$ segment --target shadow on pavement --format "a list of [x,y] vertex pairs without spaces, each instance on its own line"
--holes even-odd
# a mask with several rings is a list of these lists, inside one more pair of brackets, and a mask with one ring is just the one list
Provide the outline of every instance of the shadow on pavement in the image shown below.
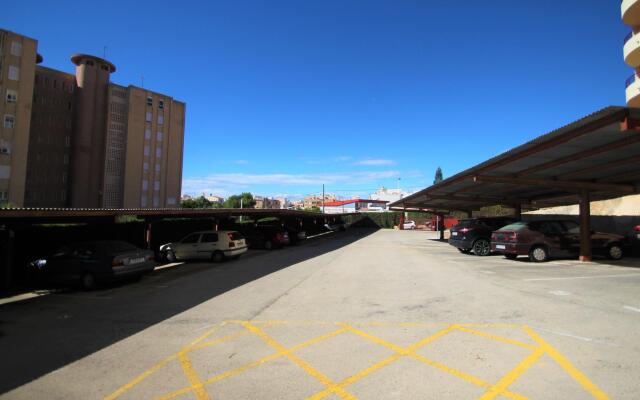
[[8,391],[122,340],[151,326],[233,289],[272,273],[347,245],[371,234],[376,230],[361,228],[326,236],[309,241],[299,246],[274,251],[267,254],[252,254],[248,257],[222,264],[194,263],[155,272],[138,283],[130,285],[124,284],[113,285],[93,292],[72,292],[52,294],[0,306],[0,394]]

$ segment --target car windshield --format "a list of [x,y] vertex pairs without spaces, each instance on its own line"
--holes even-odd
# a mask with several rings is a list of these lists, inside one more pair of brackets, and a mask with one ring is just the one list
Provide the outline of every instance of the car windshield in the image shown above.
[[457,227],[467,227],[475,225],[476,221],[475,219],[463,219],[462,221],[461,219],[457,225]]
[[238,232],[230,232],[229,235],[231,240],[241,240],[246,238],[240,233]]

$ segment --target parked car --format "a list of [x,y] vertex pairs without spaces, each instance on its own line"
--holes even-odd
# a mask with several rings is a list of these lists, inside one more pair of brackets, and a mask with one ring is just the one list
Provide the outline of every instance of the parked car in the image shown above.
[[514,217],[488,217],[486,218],[479,218],[463,219],[456,225],[451,228],[450,233],[449,243],[463,253],[468,254],[472,252],[476,255],[481,256],[488,256],[491,252],[491,236],[492,232],[504,226],[517,221]]
[[279,226],[263,226],[259,225],[248,229],[243,233],[246,235],[249,247],[253,248],[270,250],[276,248],[280,248],[291,243],[288,232],[283,228]]
[[[502,228],[492,234],[491,243],[491,250],[502,253],[508,258],[513,259],[521,255],[527,255],[532,262],[543,262],[552,257],[576,256],[580,252],[580,227],[578,223],[568,220],[548,220],[546,221],[517,222]],[[592,231],[591,236],[592,250],[594,255],[604,255],[611,259],[617,260],[622,259],[626,243],[623,236],[609,233],[596,232]]]
[[227,258],[237,258],[247,251],[247,245],[244,237],[241,233],[234,231],[202,231],[192,233],[177,242],[170,243],[160,246],[160,250],[163,260],[170,262],[178,260],[201,259],[208,259],[216,262],[220,262]]
[[91,241],[76,243],[64,246],[51,255],[35,260],[30,264],[36,274],[53,283],[68,284],[78,284],[86,290],[92,289],[99,283],[124,278],[132,278],[141,276],[146,273],[151,272],[155,268],[154,253],[149,250],[144,250],[124,241],[105,241]]
[[403,224],[403,229],[406,230],[411,230],[416,229],[416,225],[415,221],[410,220],[406,220]]
[[346,229],[346,224],[343,222],[335,222],[331,223],[326,223],[323,227],[329,231],[337,232],[338,231],[345,231]]
[[295,245],[299,244],[301,242],[307,239],[306,232],[300,228],[296,228],[289,226],[285,226],[285,230],[287,231],[290,241],[290,244]]

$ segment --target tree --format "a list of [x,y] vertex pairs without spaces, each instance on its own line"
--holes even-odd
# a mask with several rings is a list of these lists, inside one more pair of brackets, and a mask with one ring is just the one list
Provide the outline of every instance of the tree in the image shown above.
[[248,192],[245,192],[239,195],[233,195],[227,198],[224,204],[224,208],[240,208],[241,202],[240,200],[242,199],[242,208],[253,208],[256,202],[253,198],[252,194]]
[[320,207],[314,206],[310,207],[304,208],[304,211],[311,212],[320,213],[321,211]]
[[211,208],[213,207],[213,203],[212,203],[203,196],[194,199],[190,199],[182,200],[181,203],[182,208]]
[[442,171],[440,167],[438,167],[435,174],[435,178],[433,184],[436,184],[442,181],[443,180],[443,176]]

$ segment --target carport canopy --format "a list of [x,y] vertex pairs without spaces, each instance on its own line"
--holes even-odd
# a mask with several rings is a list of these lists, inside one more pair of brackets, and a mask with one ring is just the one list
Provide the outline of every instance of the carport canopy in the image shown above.
[[424,211],[443,212],[456,210],[470,212],[486,206],[503,205],[514,207],[518,215],[523,208],[533,209],[580,203],[581,239],[580,260],[591,261],[590,220],[590,201],[610,199],[640,192],[640,109],[621,107],[608,107],[479,164],[389,205],[389,209],[401,211]]

